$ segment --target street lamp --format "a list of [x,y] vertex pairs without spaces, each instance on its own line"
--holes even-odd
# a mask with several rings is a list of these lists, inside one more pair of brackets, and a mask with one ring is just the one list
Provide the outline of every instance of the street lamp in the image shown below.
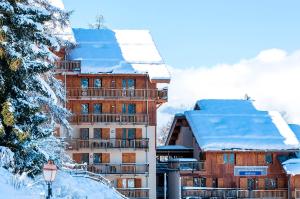
[[52,183],[55,179],[57,171],[57,169],[56,164],[55,166],[52,160],[49,160],[47,164],[45,164],[43,168],[43,172],[44,180],[45,180],[48,187],[48,193],[46,199],[50,199],[51,195],[52,197],[52,192],[51,185]]

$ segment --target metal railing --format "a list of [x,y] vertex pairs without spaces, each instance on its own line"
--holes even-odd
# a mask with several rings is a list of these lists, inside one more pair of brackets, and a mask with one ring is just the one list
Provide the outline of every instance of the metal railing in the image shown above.
[[149,140],[148,138],[136,139],[118,139],[113,138],[109,139],[78,139],[64,140],[68,143],[67,146],[66,150],[78,150],[83,148],[98,149],[117,148],[126,148],[141,149],[145,149],[149,148]]
[[204,162],[193,162],[195,161],[188,162],[184,161],[186,162],[169,162],[169,166],[168,164],[169,169],[184,171],[199,171],[204,170]]
[[105,113],[101,114],[73,114],[70,118],[69,122],[72,123],[119,123],[125,124],[123,123],[128,123],[133,124],[131,123],[138,124],[147,124],[148,122],[148,116],[145,114],[116,114]]
[[88,171],[95,173],[102,174],[144,174],[149,172],[149,165],[147,164],[142,164],[126,163],[120,164],[102,163],[95,163],[91,165],[88,165]]
[[156,89],[127,89],[121,88],[117,89],[107,88],[101,88],[89,87],[87,88],[68,88],[67,91],[67,98],[70,99],[91,98],[95,98],[120,99],[124,98],[125,99],[137,99],[142,100],[151,99],[156,100],[154,99],[163,100],[167,100],[168,93],[168,89],[160,89],[162,90]]
[[144,199],[148,199],[149,197],[149,189],[147,188],[117,188],[117,192],[118,191],[125,196],[129,198],[135,198]]
[[236,189],[224,188],[210,188],[190,187],[183,187],[182,189],[182,193],[181,193],[183,198],[195,197],[204,198],[253,198],[251,199],[258,198],[266,198],[287,199],[288,195],[288,191],[286,189],[274,190],[251,190],[253,191]]
[[55,67],[55,72],[80,72],[81,70],[81,61],[74,61],[63,60],[59,61],[56,61],[55,63],[56,69]]

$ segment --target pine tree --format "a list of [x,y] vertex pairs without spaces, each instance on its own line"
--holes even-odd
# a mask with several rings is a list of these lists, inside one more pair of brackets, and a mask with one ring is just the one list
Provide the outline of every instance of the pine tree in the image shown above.
[[53,30],[57,26],[63,26],[70,14],[60,9],[49,4],[48,0],[0,0],[0,145],[9,148],[14,154],[14,165],[11,166],[14,172],[26,172],[32,176],[39,173],[44,163],[49,157],[46,152],[39,145],[39,141],[44,142],[48,139],[54,140],[56,146],[60,146],[60,142],[52,136],[55,126],[59,123],[69,128],[66,118],[68,115],[68,111],[59,105],[65,98],[61,83],[54,78],[52,71],[56,57],[53,51],[58,51],[61,46],[64,45],[64,41],[55,36]]

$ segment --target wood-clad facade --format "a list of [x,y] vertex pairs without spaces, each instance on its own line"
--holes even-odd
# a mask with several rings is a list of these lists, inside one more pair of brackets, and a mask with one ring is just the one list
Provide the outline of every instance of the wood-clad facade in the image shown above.
[[[184,153],[178,149],[175,153],[169,152],[166,157],[166,152],[157,151],[157,167],[158,173],[157,182],[158,186],[157,190],[163,190],[163,173],[167,174],[167,180],[168,194],[169,198],[187,198],[191,197],[200,198],[280,198],[289,199],[299,198],[300,180],[299,176],[288,176],[282,165],[283,160],[296,157],[295,153],[300,150],[243,150],[239,149],[225,150],[202,150],[196,139],[188,122],[184,115],[177,115],[174,119],[166,145],[183,146],[194,150],[188,154]],[[174,166],[175,162],[167,161],[171,159],[178,160],[176,168]],[[162,157],[167,159],[166,162],[161,162]],[[163,198],[162,191],[159,197]]]

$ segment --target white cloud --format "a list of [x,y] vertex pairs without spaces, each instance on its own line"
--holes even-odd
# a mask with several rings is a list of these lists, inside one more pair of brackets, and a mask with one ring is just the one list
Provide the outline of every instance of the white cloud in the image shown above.
[[300,50],[289,54],[282,50],[278,49],[269,49],[261,52],[255,57],[251,59],[242,60],[235,64],[219,64],[212,67],[203,68],[177,69],[170,67],[172,78],[169,88],[169,102],[165,104],[159,109],[158,120],[159,121],[158,128],[168,121],[174,113],[176,109],[182,111],[193,107],[194,103],[199,99],[208,99],[212,98],[221,99],[242,99],[247,93],[254,101],[257,108],[263,110],[274,110],[284,112],[287,120],[291,123],[300,123]]

